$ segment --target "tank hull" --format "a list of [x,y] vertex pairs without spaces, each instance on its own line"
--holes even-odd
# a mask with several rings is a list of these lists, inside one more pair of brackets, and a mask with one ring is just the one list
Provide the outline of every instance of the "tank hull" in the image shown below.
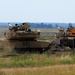
[[71,37],[65,37],[68,39],[64,39],[64,38],[60,40],[60,45],[62,45],[67,46],[71,48],[75,48],[75,38]]
[[4,38],[2,39],[0,39],[0,50],[8,51],[13,52],[11,51],[20,49],[21,52],[22,48],[24,50],[29,50],[27,49],[31,50],[34,49],[37,50],[35,49],[39,50],[43,50],[47,49],[48,46],[49,48],[50,42],[48,41],[24,41],[20,40],[22,41],[18,40],[13,40],[15,41],[11,40],[8,40]]

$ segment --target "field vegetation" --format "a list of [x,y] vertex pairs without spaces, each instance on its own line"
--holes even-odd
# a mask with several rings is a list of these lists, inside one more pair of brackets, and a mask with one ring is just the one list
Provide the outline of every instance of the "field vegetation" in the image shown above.
[[44,67],[30,68],[10,68],[12,69],[9,68],[5,69],[1,69],[0,74],[1,75],[75,75],[75,65],[57,65],[53,66]]
[[30,53],[23,54],[9,53],[0,53],[0,75],[36,75],[34,74],[39,75],[51,75],[49,74],[54,75],[73,75],[75,74],[74,70],[75,72],[75,64],[74,66],[75,62],[75,55],[71,54],[62,54],[62,55],[58,53],[59,54],[53,54],[55,55],[45,53],[43,54],[36,54],[38,53],[34,54],[28,54]]
[[[6,52],[0,51],[0,75],[75,75],[75,64],[74,66],[75,62],[75,53],[73,51],[67,52],[66,53],[62,52],[61,53],[57,52],[56,54],[51,54],[50,52],[46,52],[42,54],[36,53],[28,53],[28,52],[24,54],[19,54],[15,52]],[[55,35],[47,33],[47,36],[45,33],[42,33],[41,37],[40,38],[40,39],[44,39],[48,40],[47,39],[51,40],[55,37],[53,36]],[[1,35],[3,38],[2,34],[5,33],[3,32],[8,30],[5,29],[4,28],[2,32],[1,30]],[[44,30],[41,31],[44,32]],[[47,30],[45,31],[47,32]]]
[[31,54],[32,53],[28,54],[30,53],[23,54],[11,53],[2,53],[4,54],[0,53],[0,68],[11,68],[15,67],[13,68],[18,67],[39,67],[48,66],[57,65],[70,64],[75,64],[75,56],[73,55],[69,55],[71,54],[64,55],[62,54],[63,55],[58,54],[54,55],[46,53],[42,54],[36,54],[38,53],[33,54],[35,53]]

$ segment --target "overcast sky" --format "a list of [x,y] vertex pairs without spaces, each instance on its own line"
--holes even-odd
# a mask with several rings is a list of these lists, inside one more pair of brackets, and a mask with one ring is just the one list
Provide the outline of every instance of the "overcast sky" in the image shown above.
[[70,22],[75,23],[75,0],[0,0],[0,22],[65,22],[69,23]]

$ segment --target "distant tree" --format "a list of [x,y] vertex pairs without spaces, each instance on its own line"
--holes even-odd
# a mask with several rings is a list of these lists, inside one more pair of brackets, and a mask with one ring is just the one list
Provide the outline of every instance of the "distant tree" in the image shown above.
[[59,27],[57,23],[55,26],[55,28],[58,28]]
[[40,26],[40,28],[44,28],[44,23],[41,23]]
[[49,24],[48,28],[49,26],[49,28],[53,28],[52,24]]
[[68,27],[72,26],[72,23],[69,23]]

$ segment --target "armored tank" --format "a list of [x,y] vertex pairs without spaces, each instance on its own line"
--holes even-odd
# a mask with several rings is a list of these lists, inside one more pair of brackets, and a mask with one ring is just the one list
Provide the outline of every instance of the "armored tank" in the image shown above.
[[34,31],[30,29],[30,25],[26,23],[23,23],[23,24],[19,26],[16,24],[14,25],[16,26],[9,26],[9,31],[7,32],[5,32],[4,36],[5,34],[5,37],[0,39],[0,50],[9,51],[10,52],[14,50],[18,52],[25,51],[30,51],[34,50],[35,51],[39,51],[41,53],[49,49],[50,47],[50,43],[51,45],[50,41],[38,40],[38,39],[40,36],[40,30],[36,30]]
[[[56,37],[59,41],[59,45],[62,46],[73,48],[75,48],[75,28],[72,26],[71,26],[65,30],[63,29],[59,29],[59,31],[60,32],[56,33]],[[55,42],[55,41],[54,40],[54,42]]]

